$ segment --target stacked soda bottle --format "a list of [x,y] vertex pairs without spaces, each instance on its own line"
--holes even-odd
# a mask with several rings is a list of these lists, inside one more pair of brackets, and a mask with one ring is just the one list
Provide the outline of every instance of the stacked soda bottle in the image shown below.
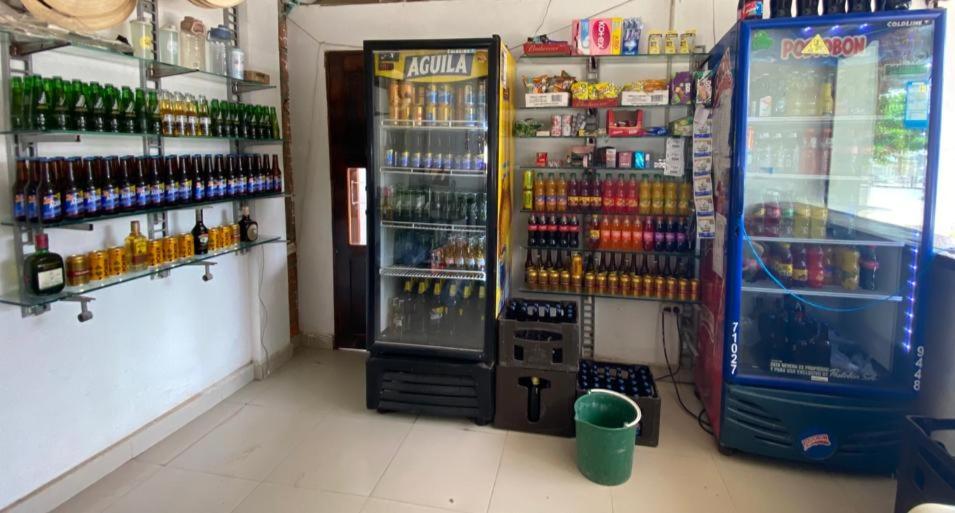
[[11,106],[11,124],[14,130],[33,130],[40,131],[61,130],[180,136],[209,136],[260,139],[279,139],[280,131],[275,108],[262,105],[250,105],[215,100],[209,101],[203,96],[133,88],[127,86],[103,85],[95,81],[87,83],[79,80],[66,80],[58,76],[46,78],[35,74],[24,77],[10,77]]
[[388,118],[396,122],[418,125],[451,124],[479,125],[486,120],[486,83],[484,79],[475,79],[446,83],[416,84],[410,81],[390,80],[388,84]]
[[797,238],[804,239],[827,239],[829,230],[828,223],[828,208],[823,205],[814,204],[805,198],[799,198],[794,201],[788,200],[781,200],[782,194],[778,191],[769,190],[764,193],[761,201],[746,209],[745,226],[748,234],[757,236]]
[[456,224],[470,226],[482,226],[486,224],[486,193],[475,192],[442,191],[431,188],[416,188],[401,186],[386,186],[381,188],[379,202],[381,219],[387,221]]
[[589,253],[586,258],[579,252],[528,249],[524,266],[527,289],[536,290],[664,299],[686,301],[698,300],[699,282],[694,277],[690,257],[669,257],[655,258],[644,254],[640,260],[636,254],[622,254],[602,252]]
[[[860,289],[867,290],[878,290],[877,280],[879,263],[875,248],[871,246],[841,246],[810,244],[773,243],[763,244],[753,243],[760,257],[776,279],[784,285],[795,289],[806,288],[819,289],[828,286],[851,291]],[[748,250],[744,258],[744,279],[749,282],[753,282],[768,278],[762,268],[755,261],[755,256]]]
[[581,360],[579,365],[578,380],[578,388],[582,390],[596,389],[607,389],[616,391],[632,397],[653,397],[657,395],[654,379],[649,367],[642,365],[635,365],[599,362],[590,360]]
[[282,191],[282,179],[277,155],[256,154],[143,156],[69,157],[18,159],[16,163],[16,179],[13,186],[14,212],[17,221],[51,223],[67,220],[91,219],[97,216],[190,204],[239,197],[245,197],[276,193]]
[[639,183],[634,176],[625,177],[622,173],[613,176],[611,172],[601,175],[595,172],[586,172],[579,179],[574,175],[536,172],[525,170],[522,182],[525,191],[523,203],[524,210],[540,213],[565,212],[686,216],[692,213],[693,201],[691,184],[657,178],[651,179],[645,175]]

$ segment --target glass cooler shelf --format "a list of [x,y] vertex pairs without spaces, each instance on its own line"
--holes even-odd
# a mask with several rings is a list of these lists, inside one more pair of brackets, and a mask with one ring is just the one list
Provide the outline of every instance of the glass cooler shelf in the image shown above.
[[594,166],[586,167],[559,167],[537,166],[520,166],[520,170],[531,170],[543,172],[554,171],[602,171],[616,171],[640,174],[662,174],[664,170],[659,168],[648,169],[609,167]]
[[771,242],[801,244],[838,245],[856,245],[869,246],[892,247],[905,247],[906,243],[898,241],[863,239],[825,239],[807,238],[785,237],[753,236],[748,236],[749,239],[755,242]]
[[419,222],[397,221],[382,221],[380,227],[394,229],[435,231],[461,233],[485,233],[486,227],[482,225],[473,225],[446,223],[433,223]]
[[378,273],[382,276],[405,278],[424,279],[440,279],[465,280],[486,281],[486,273],[482,271],[421,268],[398,266],[381,267]]
[[249,249],[259,245],[282,241],[282,236],[260,235],[258,240],[254,242],[241,243],[237,246],[222,249],[203,255],[199,255],[160,266],[152,267],[142,271],[130,272],[123,275],[109,278],[77,287],[66,287],[60,293],[42,296],[35,296],[18,291],[14,291],[0,295],[0,303],[8,304],[23,307],[33,307],[45,305],[79,296],[124,283],[155,275],[177,268],[209,260],[221,256]]
[[416,168],[394,167],[383,167],[379,170],[384,174],[422,176],[436,176],[441,177],[448,176],[486,178],[488,173],[483,170],[447,169]]
[[533,107],[521,106],[516,108],[516,110],[523,111],[555,111],[578,110],[587,111],[591,110],[626,109],[663,109],[686,108],[693,107],[693,104],[649,104],[647,105],[635,105],[603,107],[562,106],[548,107]]
[[523,293],[552,295],[569,296],[577,296],[575,297],[587,296],[601,298],[605,298],[626,300],[641,301],[664,302],[671,303],[694,304],[700,302],[695,300],[685,300],[638,296],[627,296],[607,294],[569,291],[557,291],[551,290],[533,289],[522,287],[519,291]]
[[480,122],[474,121],[455,120],[449,121],[436,121],[430,122],[426,121],[416,122],[408,120],[399,120],[383,119],[380,123],[381,128],[395,129],[418,130],[453,131],[486,131],[487,127]]
[[903,300],[902,296],[894,295],[887,295],[878,291],[858,290],[850,291],[834,285],[828,285],[818,289],[814,288],[783,289],[768,281],[763,280],[749,285],[743,285],[740,289],[744,292],[785,295],[792,294],[809,297],[824,297],[850,299],[879,300],[893,302],[899,302]]

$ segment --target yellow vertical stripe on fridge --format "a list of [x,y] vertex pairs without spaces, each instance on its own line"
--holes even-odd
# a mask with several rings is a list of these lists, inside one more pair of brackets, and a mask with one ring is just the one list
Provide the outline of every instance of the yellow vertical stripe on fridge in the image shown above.
[[[496,306],[495,317],[499,315],[509,294],[510,246],[510,231],[512,207],[512,198],[511,189],[515,150],[512,134],[515,113],[514,98],[516,92],[514,88],[516,77],[516,62],[506,47],[501,44],[499,92],[499,113],[497,183],[497,246],[496,251],[497,261]],[[492,84],[488,84],[489,90]]]

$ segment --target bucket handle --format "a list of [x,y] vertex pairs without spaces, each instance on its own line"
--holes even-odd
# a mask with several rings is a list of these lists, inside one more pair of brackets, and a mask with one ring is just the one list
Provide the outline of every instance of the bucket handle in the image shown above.
[[630,397],[615,391],[604,389],[595,388],[589,390],[587,394],[594,393],[602,393],[611,395],[621,399],[627,402],[633,407],[636,412],[636,418],[631,422],[624,425],[623,428],[629,428],[638,424],[642,417],[642,412],[638,405]]

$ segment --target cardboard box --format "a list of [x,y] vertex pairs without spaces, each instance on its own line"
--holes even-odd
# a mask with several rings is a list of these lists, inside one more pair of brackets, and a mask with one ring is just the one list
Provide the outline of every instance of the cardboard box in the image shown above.
[[244,80],[251,81],[266,84],[270,84],[270,75],[266,73],[258,71],[252,70],[244,70]]
[[574,20],[572,24],[572,42],[575,53],[581,55],[620,55],[622,40],[622,18],[616,17],[612,18],[594,18]]
[[620,106],[636,106],[665,105],[669,103],[669,90],[665,90],[648,91],[625,91],[621,92],[620,101]]
[[525,94],[525,107],[530,108],[563,107],[568,106],[570,99],[570,92],[559,92],[557,93],[529,93]]

